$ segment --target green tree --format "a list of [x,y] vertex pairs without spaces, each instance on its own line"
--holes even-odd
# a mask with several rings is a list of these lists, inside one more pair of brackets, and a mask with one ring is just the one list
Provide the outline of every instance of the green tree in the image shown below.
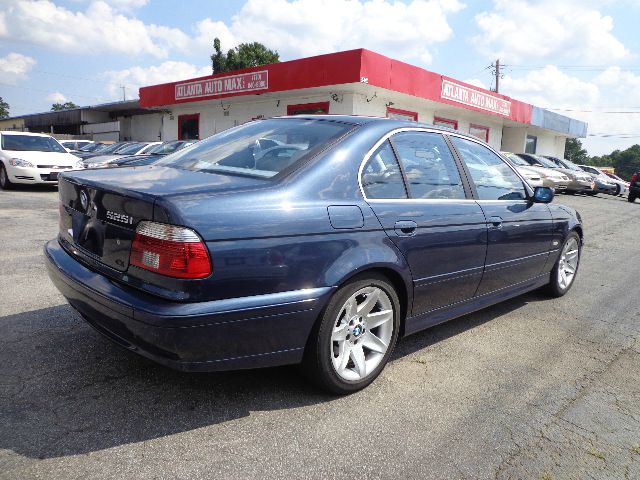
[[259,42],[247,43],[243,43],[230,50],[225,54],[222,50],[219,38],[214,38],[214,52],[211,56],[212,70],[214,74],[279,62],[279,54],[275,51],[269,49]]
[[54,103],[51,108],[51,111],[57,111],[70,109],[79,108],[79,106],[74,103],[70,101],[63,103]]
[[636,144],[622,151],[620,150],[614,150],[612,153],[598,157],[591,157],[588,164],[600,167],[613,167],[617,175],[624,179],[629,179],[633,173],[640,171],[640,145]]
[[565,158],[577,164],[584,164],[588,161],[589,157],[587,151],[583,148],[580,139],[568,138],[567,137],[565,147]]
[[10,115],[10,107],[8,103],[1,97],[0,98],[0,119],[8,118]]

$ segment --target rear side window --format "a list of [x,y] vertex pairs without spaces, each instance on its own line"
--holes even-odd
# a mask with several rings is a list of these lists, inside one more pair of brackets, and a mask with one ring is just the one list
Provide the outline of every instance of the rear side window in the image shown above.
[[230,129],[200,142],[191,148],[182,150],[169,155],[157,164],[196,171],[216,173],[234,173],[267,178],[272,177],[304,159],[308,158],[348,132],[354,126],[337,122],[323,120],[297,119],[273,119],[251,122],[236,128]]
[[392,148],[388,140],[387,140],[373,153],[363,168],[361,179],[364,192],[367,198],[372,199],[406,199],[407,195],[399,166]]
[[411,198],[428,199],[465,199],[464,189],[456,163],[449,148],[441,134],[424,132],[402,132],[392,137],[406,175],[408,187]]
[[526,193],[522,181],[500,157],[487,148],[477,143],[458,137],[451,136],[451,140],[465,163],[476,187],[477,193],[480,200],[517,200],[526,198]]

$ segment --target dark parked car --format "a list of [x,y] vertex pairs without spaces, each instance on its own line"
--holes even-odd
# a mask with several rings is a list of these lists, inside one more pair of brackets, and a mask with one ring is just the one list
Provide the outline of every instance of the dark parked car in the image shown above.
[[82,149],[74,154],[78,157],[84,161],[97,156],[110,154],[122,148],[131,143],[132,142],[119,142],[111,144],[101,144],[103,145],[94,149]]
[[125,156],[108,162],[107,167],[136,166],[150,165],[163,158],[167,155],[198,142],[194,140],[175,140],[156,145],[150,149],[148,153],[140,155],[135,155]]
[[634,202],[636,198],[640,198],[640,171],[633,174],[631,178],[630,183],[628,197],[628,202]]
[[500,155],[475,137],[407,121],[348,116],[300,116],[255,121],[220,133],[145,167],[77,171],[62,175],[59,188],[61,217],[59,236],[44,246],[50,277],[72,306],[97,330],[122,346],[167,366],[190,371],[237,369],[301,363],[311,380],[336,393],[354,392],[372,382],[389,359],[398,338],[543,286],[553,296],[563,296],[573,285],[580,259],[583,231],[579,215],[568,207],[552,204],[553,190],[542,186],[533,190]]

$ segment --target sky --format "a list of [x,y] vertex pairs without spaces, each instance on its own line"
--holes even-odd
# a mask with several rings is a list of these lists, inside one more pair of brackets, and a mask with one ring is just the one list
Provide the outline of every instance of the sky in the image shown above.
[[599,155],[640,143],[640,36],[637,32],[640,15],[640,0],[196,0],[0,0],[0,96],[9,103],[12,116],[49,110],[52,103],[70,101],[83,106],[138,97],[138,87],[209,74],[213,39],[220,37],[224,51],[244,42],[258,41],[279,52],[281,61],[362,47],[485,88],[494,87],[490,66],[498,57],[503,66],[499,92],[589,123],[589,136],[582,142],[591,155]]

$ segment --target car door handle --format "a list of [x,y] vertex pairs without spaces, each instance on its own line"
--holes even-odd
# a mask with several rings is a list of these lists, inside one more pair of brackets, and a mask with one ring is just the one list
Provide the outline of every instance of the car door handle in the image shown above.
[[502,228],[503,219],[501,217],[497,216],[491,216],[493,217],[489,217],[488,222],[490,227],[496,228],[498,229]]
[[398,236],[411,236],[415,234],[417,229],[417,224],[415,221],[407,220],[400,221],[396,221],[395,226],[394,224],[394,229]]

